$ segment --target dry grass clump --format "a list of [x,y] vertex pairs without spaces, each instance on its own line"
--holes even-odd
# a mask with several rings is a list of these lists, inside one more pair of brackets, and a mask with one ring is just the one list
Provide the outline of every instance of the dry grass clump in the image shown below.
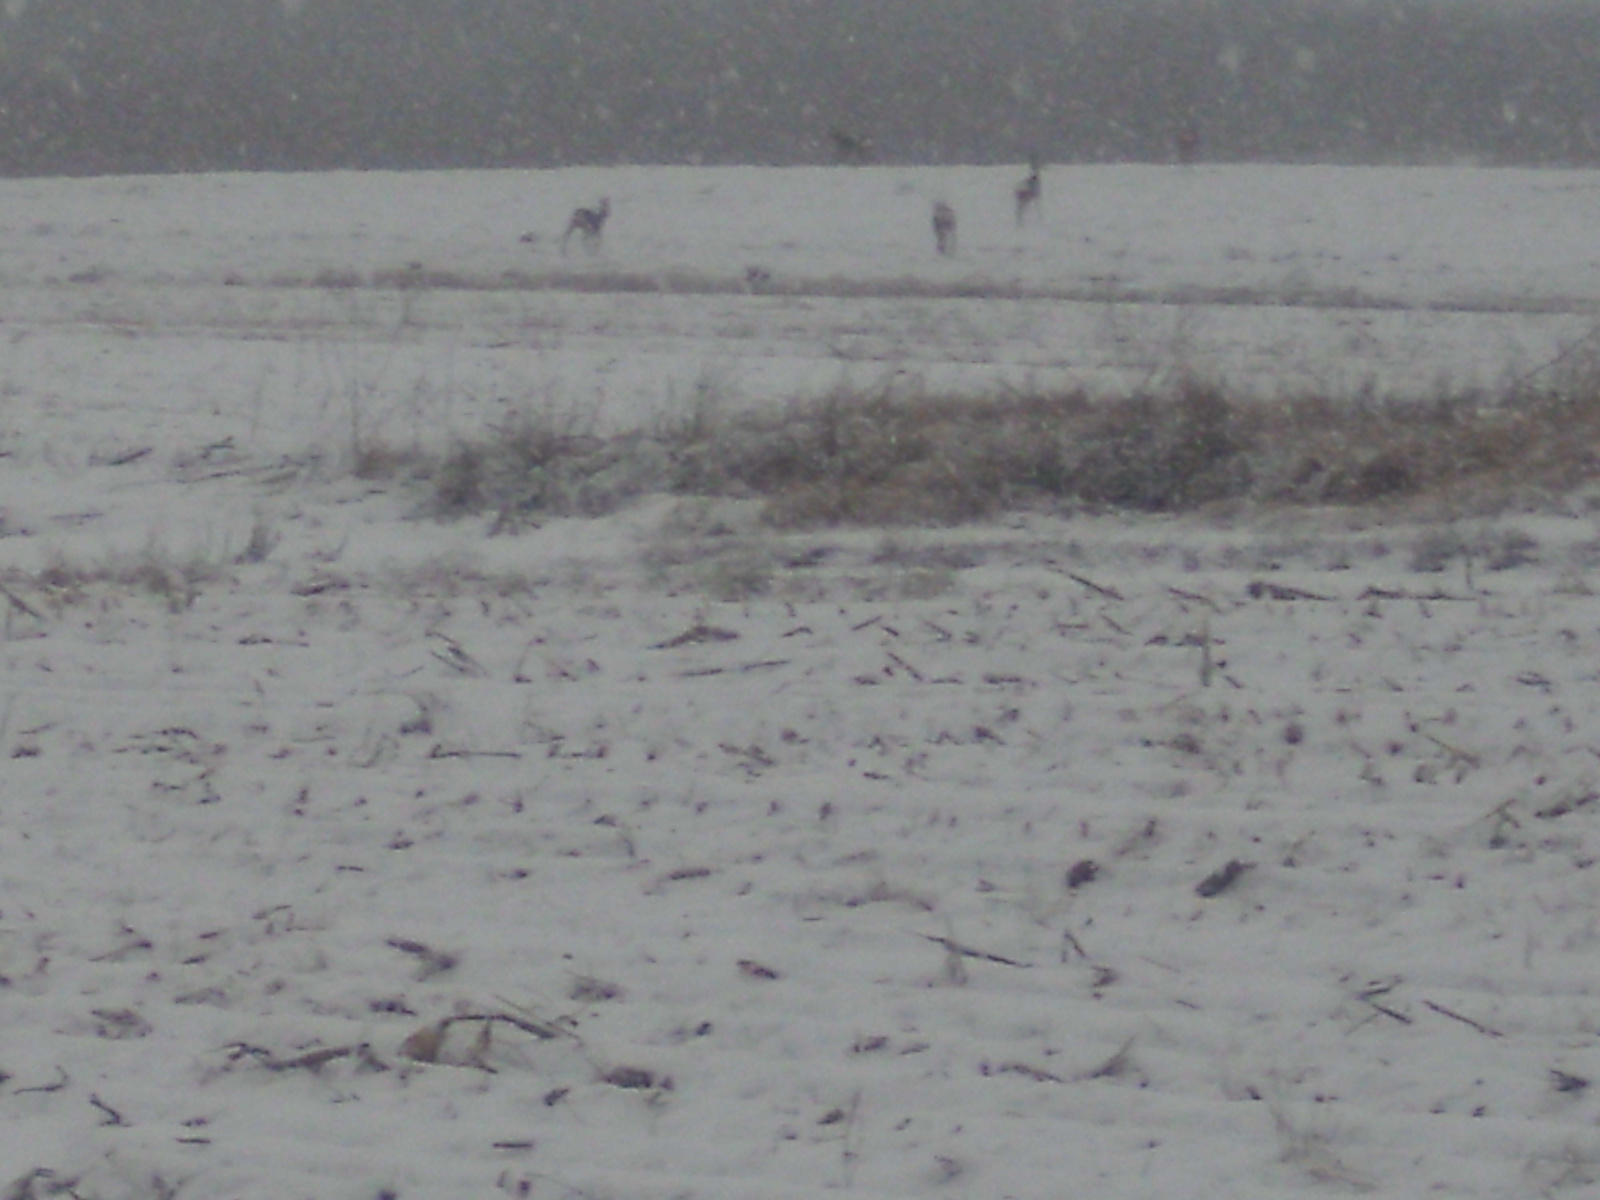
[[9,572],[0,577],[0,589],[12,609],[35,616],[39,614],[21,596],[26,591],[46,607],[58,609],[84,602],[90,594],[110,590],[156,597],[174,614],[191,608],[207,586],[225,573],[222,564],[197,555],[179,559],[158,546],[150,546],[137,553],[114,555],[95,563],[74,562],[61,557],[35,573]]
[[[393,469],[426,482],[425,514],[442,520],[489,512],[497,515],[492,532],[510,532],[542,516],[595,516],[610,512],[648,492],[665,490],[665,449],[641,433],[604,437],[582,429],[575,420],[521,415],[492,429],[486,439],[458,441],[442,455],[431,457],[418,452],[394,457]],[[381,457],[366,456],[367,469],[380,469]]]
[[[492,511],[499,531],[545,515],[600,515],[647,493],[759,500],[768,525],[790,528],[838,525],[955,524],[1028,507],[1078,507],[1176,513],[1223,502],[1305,505],[1372,505],[1427,499],[1479,509],[1572,491],[1595,476],[1600,439],[1600,384],[1488,402],[1482,395],[1442,396],[1424,404],[1371,398],[1343,401],[1314,397],[1262,401],[1237,398],[1215,383],[1189,379],[1163,391],[1103,400],[1079,391],[980,398],[838,393],[768,411],[697,410],[678,424],[606,437],[548,417],[525,416],[438,456],[396,457],[389,469],[427,482],[426,512],[442,519]],[[381,454],[363,465],[381,471]]]
[[1600,382],[1577,392],[1553,392],[1492,401],[1478,395],[1440,397],[1428,403],[1369,401],[1353,404],[1308,399],[1258,407],[1254,418],[1259,476],[1251,491],[1252,498],[1307,504],[1360,505],[1415,497],[1436,500],[1449,507],[1502,507],[1508,503],[1570,493],[1593,479],[1600,464]]
[[774,414],[748,414],[689,431],[674,448],[678,488],[692,494],[737,494],[766,498],[769,522],[782,526],[902,523],[951,523],[979,519],[1046,499],[1155,511],[1190,507],[1235,491],[1239,443],[1232,409],[1217,389],[1193,383],[1166,397],[1142,396],[1123,401],[1095,401],[1082,392],[983,399],[833,395]]

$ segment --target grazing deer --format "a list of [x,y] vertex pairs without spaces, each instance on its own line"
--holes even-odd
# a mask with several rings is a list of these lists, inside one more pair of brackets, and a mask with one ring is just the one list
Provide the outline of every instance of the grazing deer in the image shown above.
[[934,204],[932,214],[932,226],[938,253],[942,255],[950,255],[955,252],[957,226],[956,213],[947,202],[939,201]]
[[1030,173],[1015,189],[1015,212],[1017,226],[1022,225],[1030,209],[1039,217],[1041,209],[1042,185],[1041,165],[1035,157],[1030,160]]
[[610,213],[609,197],[603,197],[595,208],[578,208],[573,212],[562,239],[562,254],[566,254],[571,236],[575,233],[580,234],[586,248],[592,253],[599,248],[603,238],[603,230]]

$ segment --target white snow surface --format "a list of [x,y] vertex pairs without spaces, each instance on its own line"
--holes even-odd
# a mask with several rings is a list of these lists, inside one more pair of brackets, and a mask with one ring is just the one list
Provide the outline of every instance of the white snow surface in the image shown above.
[[[0,185],[0,605],[5,608],[0,736],[0,1194],[11,1200],[538,1197],[622,1200],[896,1197],[1588,1196],[1600,1189],[1599,740],[1600,528],[1589,504],[1429,523],[1350,511],[1158,518],[1022,515],[984,527],[777,534],[737,503],[652,500],[613,516],[491,537],[488,520],[424,521],[402,487],[352,478],[351,449],[365,437],[436,447],[540,407],[614,427],[849,387],[952,391],[1068,385],[1111,391],[1194,370],[1262,393],[1413,394],[1535,377],[1585,344],[1600,297],[1600,175],[1522,171],[1099,167],[1049,170],[1041,219],[1015,226],[1012,171],[679,169],[10,181]],[[568,212],[608,195],[615,213],[599,252],[559,247]],[[942,197],[960,214],[958,254],[935,255],[928,211]]]

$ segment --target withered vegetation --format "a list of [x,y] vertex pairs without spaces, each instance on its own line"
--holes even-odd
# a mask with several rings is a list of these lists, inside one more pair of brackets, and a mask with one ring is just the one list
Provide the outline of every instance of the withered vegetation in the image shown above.
[[1240,397],[1222,385],[1193,378],[1119,398],[1102,398],[1080,391],[971,397],[840,392],[761,411],[732,411],[709,404],[672,423],[608,435],[581,428],[576,420],[528,414],[435,454],[367,446],[356,467],[367,476],[403,480],[421,489],[423,513],[442,520],[492,513],[491,532],[511,532],[550,517],[603,515],[650,494],[754,500],[768,526],[779,529],[888,525],[954,525],[1025,509],[1174,513],[1231,506],[1426,505],[1483,512],[1530,504],[1581,488],[1595,475],[1600,441],[1600,378],[1584,375],[1580,386],[1510,387],[1503,396],[1464,391],[1421,401],[1377,397]]

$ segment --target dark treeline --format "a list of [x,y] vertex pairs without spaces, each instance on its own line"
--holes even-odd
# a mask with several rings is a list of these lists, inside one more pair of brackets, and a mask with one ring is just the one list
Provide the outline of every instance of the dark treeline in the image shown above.
[[1584,0],[1494,5],[1487,0],[701,0],[36,0],[0,19],[0,173],[13,174],[354,167],[538,166],[618,162],[806,163],[846,156],[896,163],[1167,160],[1183,127],[1199,131],[1201,157],[1221,161],[1600,163],[1600,6]]

